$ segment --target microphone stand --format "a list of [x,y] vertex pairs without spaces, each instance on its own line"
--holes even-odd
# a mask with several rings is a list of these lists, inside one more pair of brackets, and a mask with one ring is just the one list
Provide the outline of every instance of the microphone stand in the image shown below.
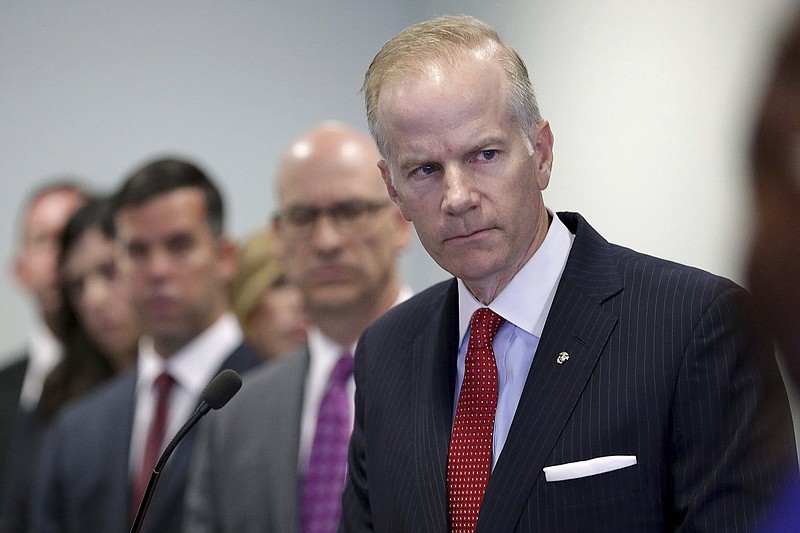
[[139,533],[141,529],[145,516],[150,504],[153,494],[165,464],[180,441],[188,432],[211,408],[205,401],[201,401],[201,403],[192,415],[173,438],[163,452],[155,465],[150,477],[135,517],[130,533]]

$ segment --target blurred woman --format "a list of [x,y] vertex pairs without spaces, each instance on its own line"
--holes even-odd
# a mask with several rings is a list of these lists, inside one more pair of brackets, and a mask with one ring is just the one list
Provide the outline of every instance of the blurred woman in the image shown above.
[[238,252],[238,271],[230,287],[230,292],[232,307],[240,323],[247,341],[268,360],[291,353],[306,341],[307,319],[303,307],[301,294],[295,286],[287,281],[282,265],[275,252],[275,239],[270,230],[264,229],[253,234],[240,245]]
[[10,444],[14,463],[7,466],[0,492],[0,531],[26,531],[32,471],[35,470],[38,451],[46,426],[66,403],[81,396],[100,383],[134,365],[140,330],[135,320],[124,283],[119,277],[117,267],[117,252],[114,242],[113,224],[107,199],[91,199],[69,219],[62,235],[59,261],[62,301],[59,329],[63,344],[63,357],[46,379],[37,412],[19,412]]
[[106,199],[93,199],[75,213],[64,230],[59,264],[63,295],[62,326],[64,349],[64,358],[47,379],[41,401],[42,413],[49,418],[66,402],[83,394],[100,382],[132,366],[136,358],[140,329],[135,319],[124,281],[120,279],[118,268],[118,252],[114,242],[114,229],[109,204]]

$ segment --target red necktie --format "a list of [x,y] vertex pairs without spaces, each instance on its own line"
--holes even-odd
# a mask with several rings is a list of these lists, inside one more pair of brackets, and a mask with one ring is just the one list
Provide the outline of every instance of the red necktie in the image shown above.
[[488,308],[480,308],[472,315],[468,347],[465,362],[465,373],[458,400],[448,456],[447,479],[452,533],[471,533],[475,531],[480,507],[490,476],[492,461],[492,441],[498,390],[496,364],[491,342],[504,320]]
[[169,397],[174,380],[168,373],[164,372],[157,377],[152,386],[156,395],[156,405],[146,439],[145,448],[140,472],[134,484],[132,498],[132,516],[135,516],[149,481],[150,476],[159,457],[165,434],[168,417],[169,403]]

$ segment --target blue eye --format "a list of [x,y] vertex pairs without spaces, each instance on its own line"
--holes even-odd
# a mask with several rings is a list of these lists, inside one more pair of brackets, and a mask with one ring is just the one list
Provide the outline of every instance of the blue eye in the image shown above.
[[480,152],[479,151],[479,156],[484,160],[488,161],[494,159],[498,152],[497,150],[484,150]]
[[419,171],[423,174],[427,175],[431,174],[437,170],[437,169],[436,165],[428,164],[429,165],[424,165],[419,168]]

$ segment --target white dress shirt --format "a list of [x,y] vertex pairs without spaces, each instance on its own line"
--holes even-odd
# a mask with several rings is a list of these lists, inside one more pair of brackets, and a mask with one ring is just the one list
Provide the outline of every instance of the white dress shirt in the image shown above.
[[[552,219],[547,235],[539,248],[488,307],[506,320],[496,334],[493,342],[498,378],[498,399],[493,437],[493,467],[502,451],[526,381],[559,282],[567,261],[574,237],[556,215],[550,212]],[[486,307],[472,295],[462,281],[458,279],[459,303],[459,335],[461,340],[457,362],[457,373],[453,417],[464,376],[470,318],[476,309]]]
[[156,396],[153,386],[155,379],[165,370],[175,379],[170,397],[167,425],[162,451],[195,410],[201,398],[202,391],[213,378],[225,360],[243,341],[243,334],[235,315],[227,312],[202,333],[167,359],[162,358],[155,350],[152,339],[145,337],[140,341],[137,370],[136,401],[129,460],[129,471],[134,478],[140,473],[146,439],[156,402]]
[[[319,409],[327,387],[332,372],[343,352],[355,353],[356,344],[346,347],[340,346],[326,336],[317,327],[311,327],[308,334],[308,347],[310,358],[308,372],[306,376],[303,405],[301,417],[301,429],[299,455],[299,468],[301,473],[305,473],[309,460],[315,432]],[[350,417],[351,429],[354,418],[354,399],[355,387],[353,378],[348,379],[347,389],[351,404]],[[414,295],[412,291],[408,286],[402,286],[394,306]]]
[[63,348],[60,342],[46,325],[40,321],[31,326],[29,337],[29,356],[20,396],[20,406],[27,411],[35,410],[40,399],[44,383],[47,377],[56,365],[61,361],[63,354]]

